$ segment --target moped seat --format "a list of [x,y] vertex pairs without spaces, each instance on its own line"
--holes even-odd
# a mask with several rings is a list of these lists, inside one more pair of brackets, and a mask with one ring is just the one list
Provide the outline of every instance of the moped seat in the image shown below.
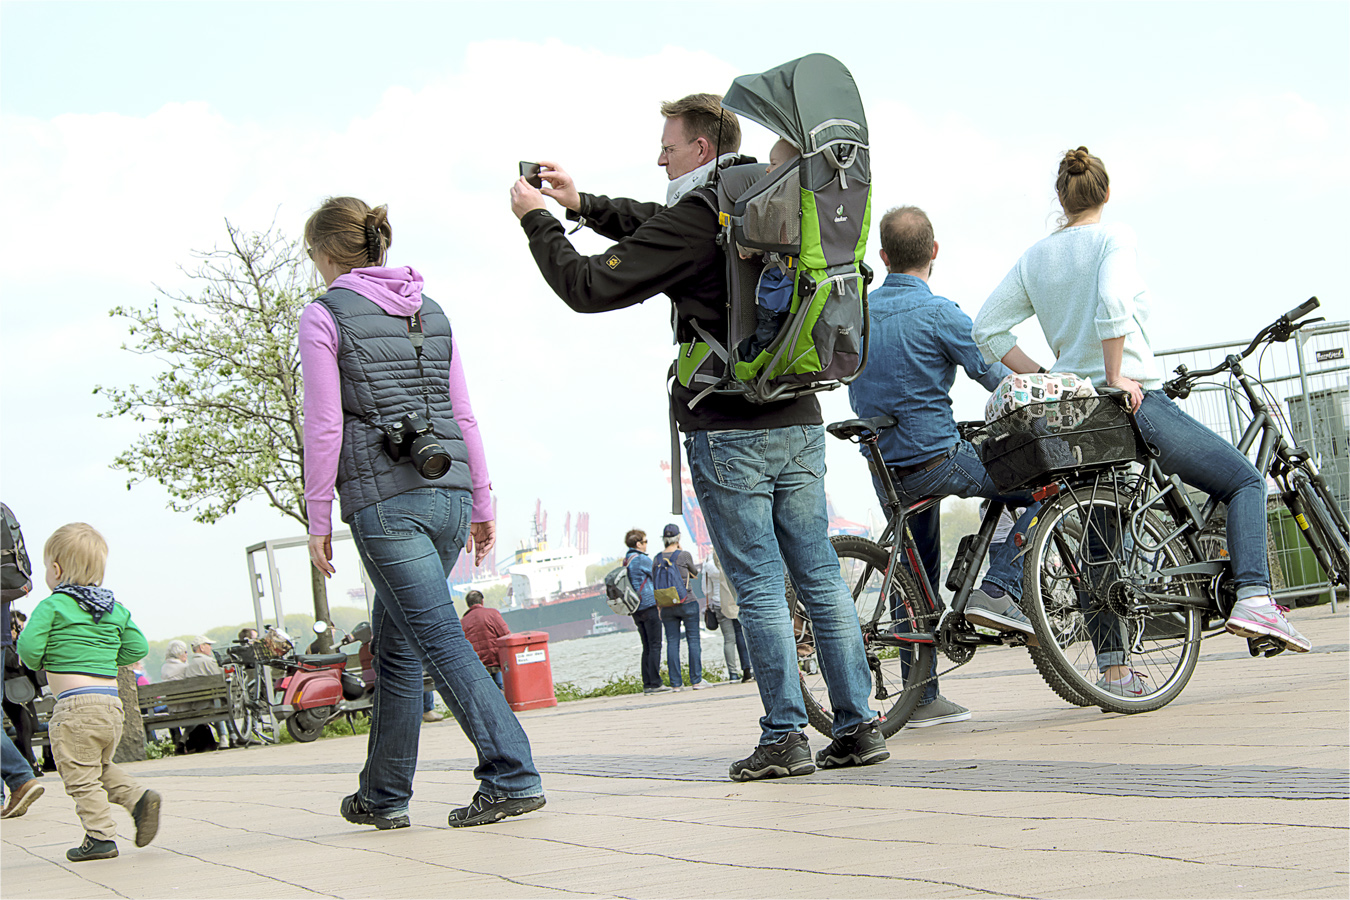
[[334,654],[302,654],[296,656],[296,661],[302,665],[320,667],[332,666],[340,664],[345,666],[349,657],[344,652]]

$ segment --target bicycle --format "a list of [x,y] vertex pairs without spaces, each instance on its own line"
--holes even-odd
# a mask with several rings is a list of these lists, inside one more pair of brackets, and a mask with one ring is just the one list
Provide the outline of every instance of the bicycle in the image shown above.
[[247,643],[231,645],[226,651],[233,663],[229,699],[232,720],[243,744],[277,744],[280,739],[279,721],[273,712],[271,667],[285,671],[284,657],[292,650],[289,638],[269,627],[264,638]]
[[[1047,474],[1038,481],[1047,498],[1026,546],[1024,610],[1037,632],[1044,661],[1069,687],[1106,711],[1133,713],[1159,709],[1179,695],[1195,670],[1201,640],[1221,631],[1236,599],[1222,533],[1217,527],[1220,502],[1210,497],[1201,508],[1176,477],[1163,474],[1132,413],[1120,408],[1134,442],[1132,461]],[[1296,321],[1320,305],[1315,296],[1262,329],[1243,351],[1204,371],[1190,371],[1183,364],[1162,388],[1170,398],[1185,398],[1197,381],[1227,371],[1244,396],[1252,418],[1236,446],[1246,455],[1257,445],[1256,468],[1273,480],[1333,587],[1350,585],[1350,528],[1307,450],[1290,444],[1263,397],[1264,385],[1240,364],[1262,344],[1289,340],[1303,324]],[[1097,675],[1101,645],[1117,645],[1128,666],[1145,679],[1146,687],[1138,696],[1111,690]],[[1273,656],[1286,648],[1268,636],[1248,638],[1251,656]]]
[[[955,594],[949,611],[935,594],[924,571],[917,547],[907,525],[909,517],[936,507],[944,497],[932,496],[908,505],[899,499],[895,483],[878,447],[880,432],[896,425],[895,417],[884,415],[833,423],[826,427],[831,436],[865,446],[885,491],[888,522],[878,542],[850,534],[830,537],[853,598],[863,635],[865,654],[874,685],[873,699],[883,703],[881,730],[889,738],[909,721],[928,682],[970,661],[981,646],[1026,646],[1053,689],[1069,702],[1084,706],[1090,702],[1055,675],[1027,635],[1019,632],[984,633],[966,621],[963,614],[1006,504],[990,500],[978,532],[963,538],[945,586]],[[833,720],[827,689],[815,659],[809,620],[789,581],[789,604],[797,624],[801,686],[810,724],[829,737]],[[963,440],[985,426],[984,422],[964,422],[957,425]],[[948,670],[929,676],[938,651],[953,664]]]

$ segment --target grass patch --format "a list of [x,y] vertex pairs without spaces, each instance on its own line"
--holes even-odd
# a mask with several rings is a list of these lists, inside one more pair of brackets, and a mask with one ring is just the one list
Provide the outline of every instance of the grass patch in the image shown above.
[[[554,686],[555,698],[559,703],[592,698],[643,693],[643,686],[639,675],[624,675],[610,680],[598,687],[588,690],[581,689],[573,682],[556,682]],[[703,671],[703,680],[710,683],[727,681],[725,671],[717,667],[705,667]],[[692,683],[687,664],[681,668],[682,682],[686,687]],[[670,686],[669,673],[664,669],[661,674],[663,684]]]

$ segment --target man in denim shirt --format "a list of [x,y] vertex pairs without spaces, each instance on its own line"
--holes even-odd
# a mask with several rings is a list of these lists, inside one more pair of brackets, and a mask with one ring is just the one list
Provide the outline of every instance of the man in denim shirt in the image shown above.
[[[1023,533],[1034,509],[1029,494],[1002,495],[992,483],[971,443],[960,440],[949,394],[959,364],[970,378],[992,391],[1010,370],[1000,362],[986,363],[971,337],[972,321],[953,301],[933,294],[927,284],[938,249],[929,217],[918,207],[896,207],[881,218],[881,259],[889,274],[881,287],[869,294],[870,339],[868,367],[849,387],[851,405],[859,417],[894,415],[897,425],[880,433],[879,446],[903,502],[910,504],[929,496],[983,497],[1029,507],[1014,528]],[[990,568],[981,587],[972,591],[966,609],[966,620],[998,630],[1034,633],[1031,625],[1014,602],[1021,597],[1021,559],[1011,538],[991,547]],[[939,510],[935,507],[908,520],[927,575],[937,597],[941,539]],[[921,703],[908,724],[919,728],[968,719],[971,712],[939,695],[936,677],[928,682]],[[874,475],[878,497],[885,505],[885,493]]]

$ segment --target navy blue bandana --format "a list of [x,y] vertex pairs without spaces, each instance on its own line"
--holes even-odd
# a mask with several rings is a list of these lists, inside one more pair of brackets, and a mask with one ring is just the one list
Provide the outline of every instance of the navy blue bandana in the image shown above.
[[78,605],[92,616],[95,624],[99,623],[102,617],[112,610],[115,601],[113,593],[108,589],[96,586],[62,583],[56,587],[55,592],[66,594],[76,601]]

